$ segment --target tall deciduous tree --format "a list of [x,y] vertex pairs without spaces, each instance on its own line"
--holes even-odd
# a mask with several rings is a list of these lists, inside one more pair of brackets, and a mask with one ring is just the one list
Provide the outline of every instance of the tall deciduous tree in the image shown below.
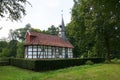
[[107,52],[106,57],[109,62],[110,60],[110,56],[112,53],[113,50],[114,52],[118,50],[118,48],[115,49],[114,47],[118,45],[114,45],[114,43],[116,44],[120,44],[120,43],[116,41],[115,43],[115,40],[119,40],[120,39],[119,35],[120,37],[120,30],[119,32],[120,27],[119,20],[120,20],[120,16],[119,13],[120,15],[119,9],[120,11],[120,0],[95,0],[97,1],[92,0],[90,1],[89,2],[92,9],[91,11],[93,12],[94,21],[93,22],[93,26],[94,26],[96,30],[96,34],[100,36],[102,36],[106,50],[106,54]]
[[[72,19],[70,23],[67,25],[67,29],[68,39],[70,39],[71,43],[73,44],[75,48],[74,47],[73,51],[75,55],[75,57],[77,57],[83,55],[83,53],[87,53],[89,49],[90,51],[91,49],[91,48],[94,44],[94,40],[93,36],[95,35],[91,35],[94,33],[94,28],[93,28],[89,25],[91,25],[91,19],[93,19],[89,16],[84,17],[86,16],[84,14],[84,10],[83,6],[85,5],[84,0],[79,3],[78,1],[74,0],[74,5],[72,9],[72,16],[71,20]],[[88,18],[87,20],[85,19]]]
[[[77,40],[76,44],[77,43],[84,48],[83,51],[86,50],[92,50],[92,48],[94,48],[98,54],[97,55],[104,52],[106,53],[106,57],[109,62],[110,60],[110,56],[112,53],[113,52],[120,52],[119,50],[120,46],[119,47],[120,42],[117,40],[120,40],[120,22],[119,24],[120,18],[120,1],[118,0],[74,0],[74,5],[72,11],[72,20],[70,24],[72,24],[72,27],[69,28],[74,28],[68,33],[74,32],[70,35],[75,34],[72,36],[77,36],[74,39],[76,38]],[[80,47],[79,48],[80,50]]]
[[16,38],[22,41],[26,40],[25,39],[25,35],[27,31],[27,30],[31,30],[31,24],[27,23],[29,24],[26,24],[24,28],[21,28],[14,30],[14,34],[18,37]]

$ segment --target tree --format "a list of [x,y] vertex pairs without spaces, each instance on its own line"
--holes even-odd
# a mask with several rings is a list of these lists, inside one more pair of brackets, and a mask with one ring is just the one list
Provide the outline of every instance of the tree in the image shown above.
[[0,57],[8,57],[9,55],[7,47],[8,46],[8,42],[6,41],[0,41]]
[[25,39],[25,35],[27,31],[40,32],[42,31],[39,29],[32,28],[30,23],[29,23],[27,24],[26,24],[24,28],[20,28],[13,31],[13,32],[16,36],[17,39],[21,41],[24,41]]
[[112,53],[112,51],[115,51],[119,49],[117,48],[115,49],[114,47],[116,46],[113,44],[120,44],[120,42],[115,42],[116,38],[118,41],[120,38],[119,39],[120,34],[119,30],[120,26],[119,22],[120,18],[119,12],[120,8],[120,1],[118,0],[108,0],[110,1],[106,0],[102,1],[98,0],[94,1],[92,0],[88,3],[92,3],[92,5],[91,5],[93,9],[94,10],[90,10],[94,13],[93,16],[94,17],[93,26],[94,26],[96,30],[96,34],[101,37],[103,38],[104,43],[106,50],[106,57],[109,62],[110,60],[110,56]]
[[17,42],[19,41],[15,40],[11,40],[8,45],[9,55],[10,53],[9,57],[16,57],[17,51]]
[[17,38],[17,36],[11,28],[9,31],[9,40],[16,40]]
[[17,21],[20,20],[23,15],[26,15],[25,7],[26,3],[27,3],[31,4],[26,0],[0,0],[0,16],[1,18],[5,17],[8,18],[13,21],[13,20]]
[[1,52],[0,57],[9,57],[10,56],[9,51],[7,48],[2,48],[2,54]]
[[91,22],[91,17],[90,19],[88,15],[88,19],[86,21],[85,17],[86,19],[87,17],[84,16],[83,7],[85,5],[84,0],[80,2],[82,3],[80,4],[75,0],[74,1],[74,5],[72,9],[72,16],[71,21],[67,26],[67,34],[68,38],[70,41],[74,46],[73,53],[74,53],[74,57],[79,57],[83,55],[85,52],[85,54],[90,50],[92,50],[92,48],[94,45],[94,40],[93,35],[94,37],[93,33],[94,35],[94,28],[90,28],[92,27],[90,26],[92,21]]
[[47,30],[42,30],[41,33],[43,33],[53,35],[58,35],[59,31],[59,28],[54,26],[55,25],[51,25]]
[[[72,19],[70,23],[71,24],[72,24],[71,28],[74,28],[69,32],[69,36],[72,31],[73,31],[73,34],[77,37],[73,38],[78,41],[76,43],[78,43],[80,47],[81,46],[83,47],[82,50],[83,52],[85,48],[85,51],[92,51],[92,49],[95,49],[95,51],[99,57],[101,52],[102,53],[106,53],[106,57],[109,62],[112,52],[120,52],[119,50],[120,46],[119,47],[120,42],[117,40],[120,40],[120,22],[119,24],[120,17],[119,13],[120,7],[120,1],[118,0],[74,0],[74,5],[72,11]],[[105,55],[103,54],[101,54],[101,55]],[[76,45],[78,44],[74,44]]]
[[2,49],[7,47],[8,45],[9,44],[5,41],[0,41],[0,52],[2,52]]
[[17,53],[16,57],[19,58],[24,58],[24,42],[18,42],[17,45]]
[[55,27],[53,24],[52,26],[48,28],[46,32],[49,34],[54,35],[58,35],[58,31],[59,33],[58,28],[59,27]]
[[29,31],[31,28],[31,24],[27,23],[29,24],[26,24],[24,28],[20,28],[13,31],[13,33],[16,37],[16,39],[23,41],[25,40],[25,35],[28,29]]

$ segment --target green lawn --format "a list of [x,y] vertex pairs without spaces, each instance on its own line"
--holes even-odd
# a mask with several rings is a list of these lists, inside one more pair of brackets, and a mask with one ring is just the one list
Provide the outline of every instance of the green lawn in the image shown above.
[[120,80],[120,64],[97,64],[93,65],[88,65],[73,67],[65,69],[55,70],[57,71],[41,72],[35,72],[23,69],[17,68],[18,67],[6,66],[0,66],[0,80]]

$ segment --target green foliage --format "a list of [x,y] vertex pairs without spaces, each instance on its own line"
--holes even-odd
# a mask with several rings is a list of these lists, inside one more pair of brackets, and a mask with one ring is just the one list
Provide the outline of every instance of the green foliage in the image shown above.
[[19,41],[15,40],[11,40],[9,43],[8,47],[9,53],[10,54],[9,57],[16,57],[17,51],[17,42]]
[[18,40],[23,41],[25,40],[25,35],[28,29],[29,31],[31,28],[31,24],[27,23],[29,24],[26,24],[24,28],[20,28],[13,31],[13,35],[14,33],[15,35],[16,36]]
[[104,63],[110,64],[111,62],[107,60],[106,59]]
[[29,31],[38,32],[38,33],[42,31],[39,29],[32,28],[30,23],[29,23],[27,24],[26,24],[24,28],[19,28],[14,30],[12,34],[14,34],[17,40],[22,41],[22,42],[25,41],[25,36],[27,31]]
[[17,53],[16,57],[19,58],[24,58],[24,42],[18,42],[17,45]]
[[51,26],[46,30],[41,31],[41,33],[49,34],[52,35],[56,35],[57,36],[59,32],[59,31],[58,27],[56,27],[53,25]]
[[2,49],[0,53],[0,57],[14,57],[23,58],[24,56],[24,42],[19,42],[16,40],[11,40],[11,41],[7,43],[8,42],[2,41],[0,42],[1,46],[0,44],[0,49]]
[[59,33],[58,28],[56,28],[53,24],[51,27],[50,26],[46,32],[49,34],[54,35],[58,35],[58,31]]
[[28,4],[28,1],[26,0],[1,0],[0,3],[0,17],[4,18],[2,17],[4,17],[8,18],[13,21],[14,19],[15,21],[20,20],[23,15],[26,15],[25,6],[27,2]]
[[90,60],[88,60],[88,62],[87,60],[85,64],[88,65],[93,65],[94,63]]
[[35,60],[33,60],[27,59],[29,60],[25,59],[18,59],[20,58],[17,59],[11,58],[11,63],[10,61],[11,65],[23,68],[33,70],[35,67]]
[[24,56],[24,50],[20,48],[17,49],[17,53],[16,57],[19,58],[23,58]]
[[0,66],[5,66],[9,65],[9,62],[7,61],[0,61]]
[[79,59],[48,59],[40,60],[36,60],[32,59],[34,60],[30,59],[13,59],[15,58],[11,59],[11,65],[17,66],[23,68],[32,70],[37,71],[44,71],[53,70],[57,69],[64,68],[72,66],[77,66],[82,65],[86,63],[86,61],[90,60],[95,63],[99,63],[104,62],[104,59],[102,58],[93,58]]
[[71,22],[67,25],[67,32],[68,38],[72,44],[73,44],[75,48],[73,49],[73,53],[75,53],[75,57],[78,57],[82,55],[90,50],[91,50],[95,43],[94,36],[96,36],[92,34],[94,34],[94,28],[91,27],[92,20],[91,19],[93,18],[89,18],[86,20],[84,13],[83,6],[84,6],[86,1],[80,0],[78,2],[74,0],[75,1],[74,4],[72,11],[72,18]]
[[[120,4],[119,0],[84,0],[74,0],[74,5],[72,9],[72,19],[70,23],[68,24],[67,29],[69,38],[68,38],[74,46],[75,47],[73,51],[74,53],[76,52],[78,53],[74,55],[77,57],[78,55],[78,57],[85,54],[89,52],[94,53],[95,53],[94,55],[98,57],[106,57],[106,59],[110,61],[110,59],[111,55],[115,57],[116,56],[120,55],[120,49],[119,51],[120,45],[119,39],[120,41],[120,23],[119,25],[120,16],[118,10],[120,10]],[[115,54],[114,56],[114,53],[117,53]]]
[[5,41],[0,41],[0,52],[2,52],[2,49],[6,47],[7,47],[8,43]]
[[8,48],[3,48],[2,50],[2,54],[1,52],[0,57],[9,57],[10,55]]
[[111,60],[111,62],[116,64],[120,64],[120,59],[115,58]]
[[116,61],[119,59],[115,58],[112,60],[116,62]]
[[35,32],[49,34],[54,35],[58,35],[59,29],[58,31],[58,27],[56,27],[53,25],[51,26],[46,30],[41,31],[40,29],[36,29],[30,26],[32,25],[29,23],[27,24],[26,24],[24,28],[19,28],[13,31],[11,31],[9,32],[9,36],[11,39],[11,40],[15,39],[13,40],[18,40],[22,42],[25,41],[25,36],[27,31]]
[[10,65],[10,58],[8,58],[2,57],[4,58],[0,58],[0,66],[3,66]]
[[58,33],[58,28],[56,28],[53,24],[52,26],[47,29],[49,30],[45,30],[41,31],[40,29],[35,29],[31,27],[31,24],[27,23],[29,24],[26,24],[24,28],[21,28],[14,30],[11,29],[9,33],[10,42],[2,41],[0,41],[0,56],[3,57],[3,56],[6,57],[12,57],[23,58],[24,56],[24,46],[25,42],[24,44],[25,39],[25,35],[28,29],[29,30],[35,32],[41,33],[39,32],[53,35],[57,35]]

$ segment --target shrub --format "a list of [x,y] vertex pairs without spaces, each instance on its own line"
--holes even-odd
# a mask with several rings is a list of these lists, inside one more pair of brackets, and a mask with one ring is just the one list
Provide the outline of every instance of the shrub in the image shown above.
[[11,58],[11,65],[16,66],[23,68],[32,70],[37,71],[41,71],[56,70],[57,69],[64,68],[72,66],[77,66],[82,65],[86,63],[86,61],[91,61],[95,63],[99,63],[104,61],[104,59],[102,58],[91,58],[87,59],[89,58],[83,59],[17,59],[13,58],[12,60]]
[[9,65],[9,62],[7,61],[0,61],[0,66],[4,66]]
[[94,64],[91,60],[87,60],[89,61],[86,61],[86,65],[93,65]]
[[117,60],[119,59],[115,58],[111,61],[116,62],[117,62]]
[[12,58],[10,62],[11,64],[11,65],[23,68],[33,70],[34,69],[35,61],[31,59],[27,59],[19,58],[15,59],[17,58]]
[[111,63],[111,62],[107,60],[106,59],[104,63],[108,63],[107,64]]
[[10,58],[0,58],[0,66],[3,66],[10,65]]
[[120,59],[116,58],[115,58],[110,61],[113,63],[115,63],[120,64]]

